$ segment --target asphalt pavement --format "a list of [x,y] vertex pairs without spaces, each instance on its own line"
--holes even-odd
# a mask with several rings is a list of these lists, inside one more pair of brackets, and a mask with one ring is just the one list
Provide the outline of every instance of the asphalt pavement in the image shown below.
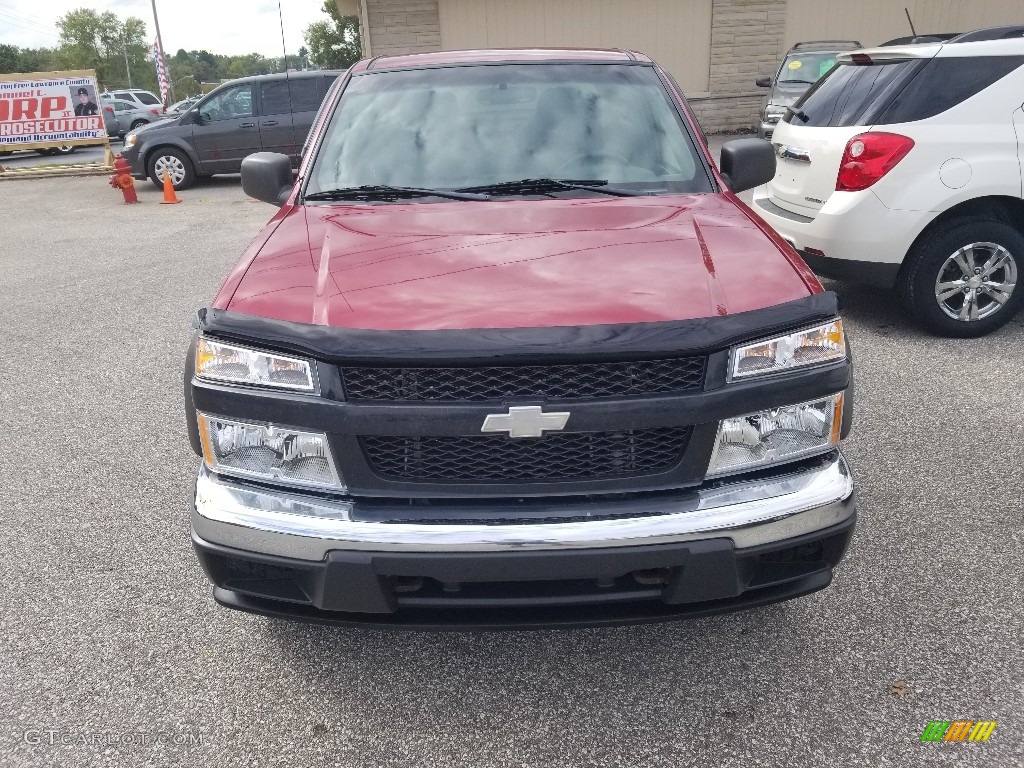
[[[1024,766],[1024,658],[1022,632],[1024,468],[1024,315],[991,337],[969,341],[931,338],[906,321],[889,292],[838,284],[856,359],[856,426],[845,447],[859,483],[860,517],[852,548],[829,589],[788,603],[725,616],[657,625],[570,631],[432,634],[326,628],[263,619],[218,608],[190,547],[188,521],[196,459],[186,441],[181,404],[182,364],[194,311],[208,302],[235,260],[275,209],[243,197],[236,178],[216,179],[181,194],[183,205],[161,206],[157,189],[140,183],[141,205],[125,206],[102,177],[0,183],[0,320],[4,329],[0,362],[0,512],[3,528],[0,567],[0,765],[7,766],[545,766],[816,766]],[[929,720],[998,720],[988,743],[920,743]]]

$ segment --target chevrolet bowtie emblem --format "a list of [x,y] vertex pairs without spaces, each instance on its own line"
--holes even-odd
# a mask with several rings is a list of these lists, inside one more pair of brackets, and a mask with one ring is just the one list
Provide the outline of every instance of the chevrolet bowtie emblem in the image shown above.
[[541,406],[517,406],[510,407],[507,414],[490,414],[486,417],[480,432],[506,432],[513,438],[542,437],[545,431],[559,431],[565,428],[570,412],[556,412],[544,413]]

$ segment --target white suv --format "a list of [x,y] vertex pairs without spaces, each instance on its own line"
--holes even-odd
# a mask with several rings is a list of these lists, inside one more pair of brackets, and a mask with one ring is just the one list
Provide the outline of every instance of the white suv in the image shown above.
[[138,89],[125,89],[112,92],[104,92],[100,97],[105,100],[119,100],[133,103],[138,108],[147,110],[155,106],[162,110],[163,104],[159,98],[149,91]]
[[755,193],[753,209],[797,249],[814,270],[824,276],[897,287],[907,309],[929,329],[945,335],[967,337],[985,334],[1008,322],[1024,301],[1024,288],[1018,287],[1018,275],[1024,271],[1024,207],[1021,166],[1024,160],[1024,39],[1012,39],[874,48],[838,55],[838,65],[789,110],[771,137],[778,160],[775,178]]

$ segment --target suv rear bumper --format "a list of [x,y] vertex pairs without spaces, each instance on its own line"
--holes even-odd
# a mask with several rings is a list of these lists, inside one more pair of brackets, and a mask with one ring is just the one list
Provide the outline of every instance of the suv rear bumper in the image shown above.
[[808,215],[789,211],[776,204],[769,195],[767,186],[754,191],[752,209],[806,258],[808,250],[812,252],[807,264],[822,276],[853,280],[887,288],[894,285],[904,258],[917,236],[934,217],[934,213],[923,211],[895,210],[886,207],[871,190],[856,192],[834,192],[820,211],[807,210]]
[[[621,515],[597,519],[515,524],[383,523],[358,520],[358,504],[326,501],[227,483],[202,470],[197,481],[196,510],[193,515],[193,543],[221,604],[250,612],[342,624],[378,624],[424,628],[589,625],[658,620],[726,611],[788,599],[827,586],[853,532],[856,499],[850,471],[838,450],[813,465],[728,484],[712,484],[676,498],[659,497],[621,502]],[[582,519],[589,502],[566,501],[564,506],[578,505]]]

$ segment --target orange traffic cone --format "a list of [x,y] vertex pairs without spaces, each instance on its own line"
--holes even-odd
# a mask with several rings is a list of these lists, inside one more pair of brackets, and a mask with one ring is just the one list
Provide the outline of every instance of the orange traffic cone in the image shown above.
[[173,204],[183,202],[177,198],[174,189],[173,184],[167,171],[165,171],[163,178],[163,199],[161,204]]

